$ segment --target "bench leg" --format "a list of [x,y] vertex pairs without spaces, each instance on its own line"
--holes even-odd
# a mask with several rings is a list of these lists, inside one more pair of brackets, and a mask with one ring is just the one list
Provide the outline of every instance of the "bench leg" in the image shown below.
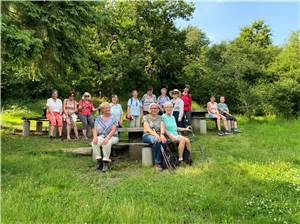
[[152,152],[152,148],[150,147],[143,147],[142,150],[142,165],[145,166],[152,166],[153,164]]
[[142,158],[142,150],[141,146],[135,145],[130,145],[129,148],[129,159],[132,160],[136,160],[140,161]]
[[37,121],[36,124],[36,132],[41,133],[42,133],[42,129],[43,123],[42,121]]
[[201,119],[200,122],[200,133],[203,134],[207,134],[207,129],[206,120],[205,119]]
[[[55,126],[54,127],[53,137],[57,137],[58,135],[58,129],[57,125]],[[50,136],[50,129],[51,131],[50,123],[49,121],[49,129],[48,133],[49,133],[48,135]]]
[[30,130],[30,121],[28,120],[24,120],[23,125],[23,136],[29,136]]

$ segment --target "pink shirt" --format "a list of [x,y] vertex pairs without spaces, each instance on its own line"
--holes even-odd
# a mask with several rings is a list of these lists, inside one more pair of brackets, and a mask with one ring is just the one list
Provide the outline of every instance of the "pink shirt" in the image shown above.
[[78,103],[78,108],[82,107],[82,108],[79,112],[80,115],[90,115],[92,110],[94,109],[94,107],[92,103],[93,102],[91,102],[87,100],[80,100],[79,105]]
[[192,109],[192,99],[190,95],[191,94],[187,94],[183,93],[183,96],[182,94],[181,98],[184,102],[184,111],[191,111]]

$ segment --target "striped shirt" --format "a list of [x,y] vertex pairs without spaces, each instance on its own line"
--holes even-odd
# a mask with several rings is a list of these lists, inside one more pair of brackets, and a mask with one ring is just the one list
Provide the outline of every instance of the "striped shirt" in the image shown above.
[[153,93],[150,97],[148,94],[145,94],[142,98],[143,107],[143,111],[145,111],[149,112],[149,107],[151,103],[156,103],[156,97]]
[[[103,119],[103,115],[99,115],[101,116],[97,116],[95,120],[95,127],[97,131],[99,136],[103,136],[104,138],[111,132],[114,125],[117,126],[117,121],[112,114],[107,120],[105,120]],[[118,135],[117,131],[112,135],[117,137]]]

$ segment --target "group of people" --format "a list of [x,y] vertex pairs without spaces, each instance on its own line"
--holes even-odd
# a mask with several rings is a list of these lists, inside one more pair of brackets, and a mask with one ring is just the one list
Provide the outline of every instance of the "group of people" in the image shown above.
[[[140,127],[140,122],[142,119],[144,132],[142,142],[151,144],[154,154],[154,161],[156,170],[161,170],[161,147],[165,148],[167,141],[178,143],[178,160],[180,164],[183,160],[183,155],[184,149],[191,151],[190,139],[178,133],[182,131],[190,131],[191,127],[191,120],[192,98],[187,85],[182,92],[177,89],[170,91],[168,97],[166,88],[161,88],[161,95],[157,98],[153,93],[153,88],[149,86],[146,93],[140,100],[138,91],[133,89],[131,98],[129,98],[127,105],[126,119],[130,121],[130,127]],[[47,109],[46,116],[50,122],[50,139],[54,139],[54,127],[58,125],[58,135],[62,140],[62,122],[65,121],[67,125],[67,139],[71,139],[70,134],[72,127],[74,130],[75,138],[79,140],[78,130],[76,124],[78,115],[82,123],[82,131],[84,139],[88,139],[87,134],[87,129],[89,125],[92,129],[93,137],[92,142],[93,154],[93,158],[96,162],[96,169],[107,171],[110,160],[111,146],[119,141],[117,129],[123,125],[123,110],[118,101],[118,95],[111,95],[111,103],[104,102],[97,108],[94,107],[90,93],[85,92],[78,103],[75,99],[76,93],[72,90],[63,102],[58,97],[58,91],[53,89],[51,97],[47,101]],[[232,120],[234,127],[234,131],[238,132],[236,119],[229,113],[228,107],[225,103],[225,98],[221,97],[219,105],[215,102],[215,98],[213,95],[207,105],[208,114],[209,118],[217,119],[218,129],[218,134],[223,135],[229,133],[227,126],[227,120]],[[94,121],[93,112],[100,110],[101,111]],[[221,132],[221,118],[224,122],[225,132]]]
[[[218,130],[217,135],[221,136],[226,135],[232,134],[233,133],[229,131],[228,126],[228,121],[231,122],[232,131],[237,133],[241,132],[237,125],[237,119],[231,114],[230,113],[228,106],[225,102],[225,97],[223,96],[220,97],[220,103],[216,103],[215,100],[215,96],[210,96],[210,100],[207,104],[208,118],[215,119],[216,119],[217,123],[217,126]],[[225,130],[224,133],[221,129],[221,120],[223,120]]]

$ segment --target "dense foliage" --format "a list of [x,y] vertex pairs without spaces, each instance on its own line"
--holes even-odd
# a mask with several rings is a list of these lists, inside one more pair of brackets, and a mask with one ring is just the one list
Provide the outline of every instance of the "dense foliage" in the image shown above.
[[271,28],[262,21],[254,21],[251,25],[243,27],[239,35],[231,42],[209,45],[209,40],[203,31],[195,27],[177,28],[174,23],[178,19],[188,20],[193,15],[194,4],[179,0],[180,1],[115,1],[83,2],[2,2],[1,42],[2,52],[2,99],[17,98],[37,98],[46,97],[52,88],[57,88],[64,96],[71,88],[81,93],[87,90],[97,95],[100,91],[107,96],[114,92],[126,98],[132,89],[145,90],[147,85],[153,85],[157,94],[160,87],[181,88],[186,84],[190,84],[194,100],[202,104],[208,101],[210,94],[227,96],[228,102],[235,111],[248,114],[281,114],[287,116],[298,115],[300,108],[300,70],[299,49],[300,44],[299,31],[293,32],[283,47],[273,46]]

